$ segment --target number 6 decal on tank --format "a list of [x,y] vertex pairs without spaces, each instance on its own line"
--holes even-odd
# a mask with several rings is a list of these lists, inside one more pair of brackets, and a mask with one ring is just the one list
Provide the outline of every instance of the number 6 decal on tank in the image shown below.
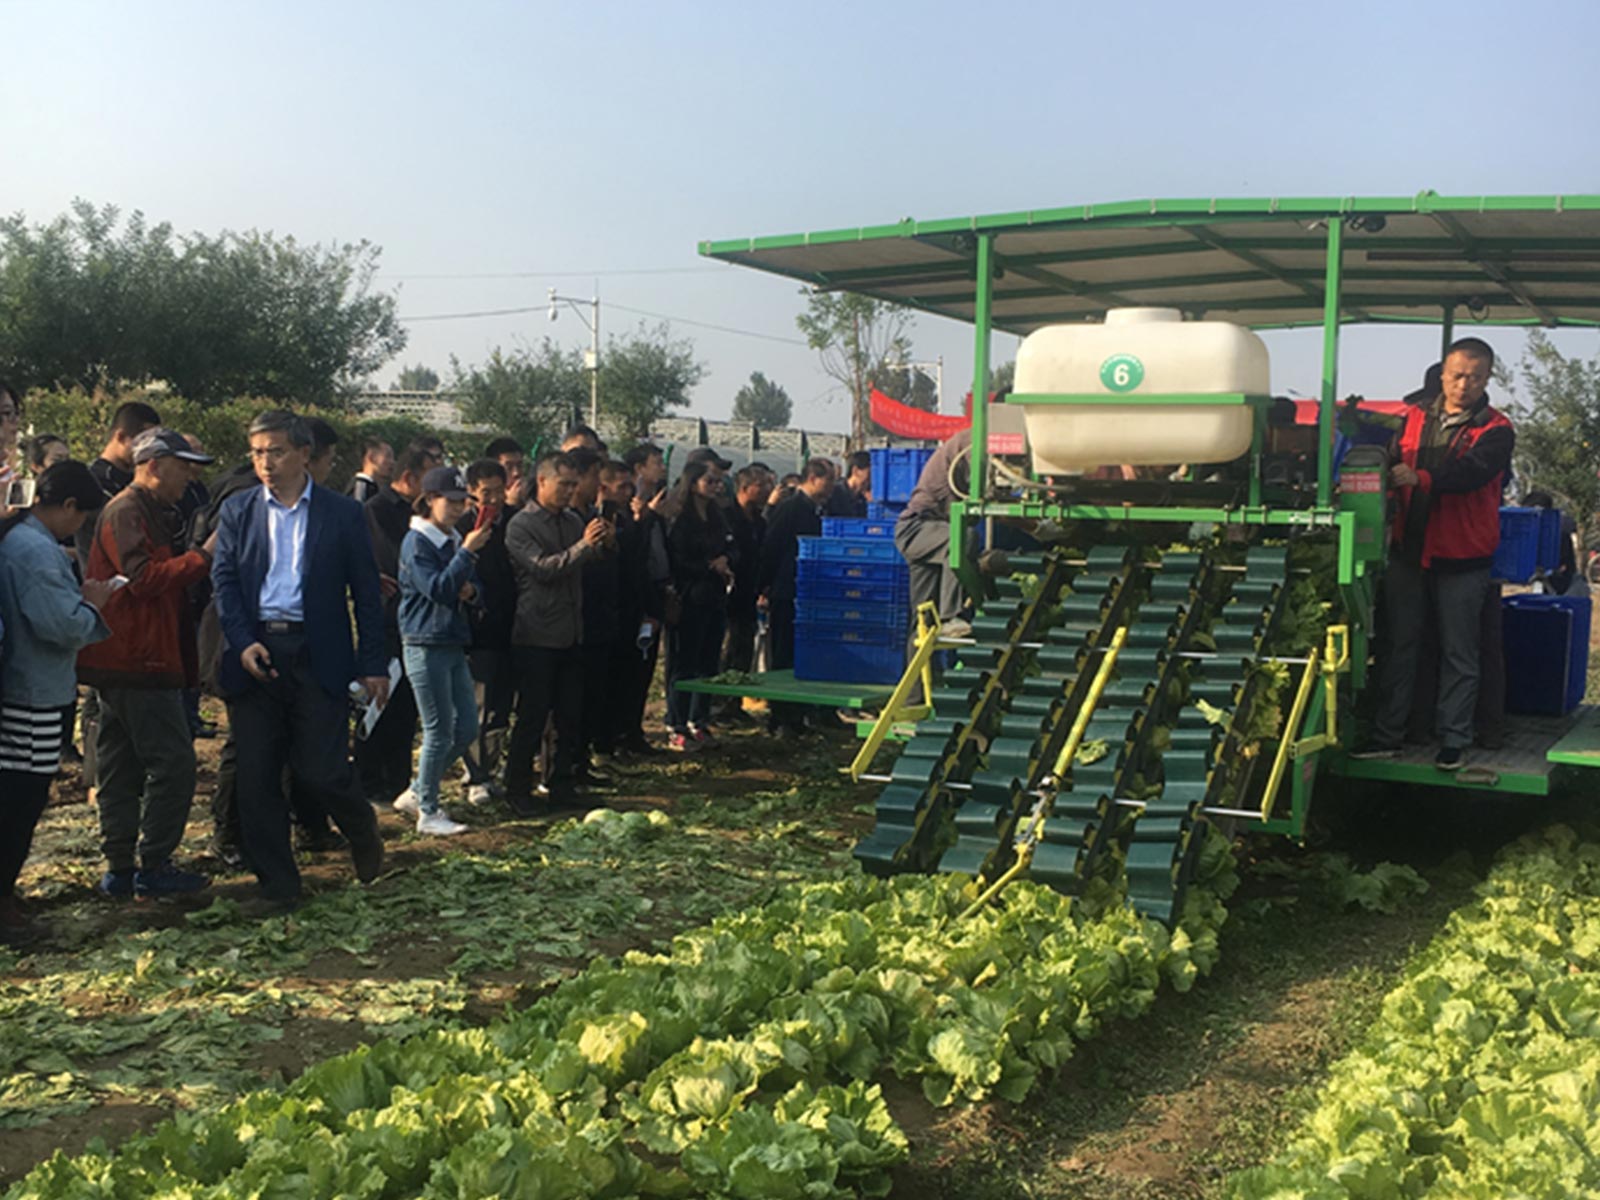
[[1099,374],[1102,384],[1109,390],[1119,393],[1125,393],[1135,390],[1144,380],[1145,370],[1142,362],[1136,356],[1129,354],[1114,354],[1102,363]]

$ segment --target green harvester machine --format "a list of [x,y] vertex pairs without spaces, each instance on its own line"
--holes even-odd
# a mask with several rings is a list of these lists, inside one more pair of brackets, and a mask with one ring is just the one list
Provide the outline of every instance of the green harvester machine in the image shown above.
[[[1147,915],[1174,922],[1207,824],[1303,838],[1314,791],[1326,775],[1544,796],[1568,768],[1600,766],[1600,714],[1584,706],[1562,717],[1511,717],[1502,747],[1474,752],[1454,775],[1436,769],[1431,748],[1414,747],[1395,761],[1348,758],[1372,672],[1376,598],[1388,552],[1385,456],[1353,448],[1336,467],[1335,444],[1367,418],[1356,402],[1337,403],[1340,330],[1348,322],[1440,325],[1445,346],[1468,327],[1600,327],[1600,197],[1444,197],[1426,191],[1412,198],[1152,200],[705,243],[703,255],[974,325],[973,396],[987,395],[993,330],[1023,335],[1014,391],[997,404],[973,404],[968,486],[951,513],[950,564],[979,603],[968,638],[942,643],[931,608],[919,614],[915,656],[848,771],[878,786],[875,826],[855,852],[868,871],[951,871],[977,875],[991,893],[1022,875],[1070,891],[1108,870],[1125,871],[1130,899]],[[1256,330],[1322,327],[1322,377],[1314,424],[1299,429],[1270,394],[1266,349]],[[1014,555],[1005,578],[980,578],[975,550],[997,523],[1050,531],[1040,551]],[[890,769],[875,775],[874,758],[889,739],[904,742]],[[936,679],[931,665],[940,650],[955,659]]]

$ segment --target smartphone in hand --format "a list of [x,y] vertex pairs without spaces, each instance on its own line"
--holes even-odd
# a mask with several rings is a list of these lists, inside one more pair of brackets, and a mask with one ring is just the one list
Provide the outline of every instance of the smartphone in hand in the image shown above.
[[499,515],[499,506],[493,505],[484,505],[478,511],[474,526],[474,530],[484,528],[493,524]]

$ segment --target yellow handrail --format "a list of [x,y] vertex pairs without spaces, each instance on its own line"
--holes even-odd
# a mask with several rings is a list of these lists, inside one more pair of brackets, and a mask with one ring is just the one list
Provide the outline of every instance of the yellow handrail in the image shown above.
[[1320,657],[1318,649],[1313,648],[1309,655],[1289,714],[1282,728],[1279,745],[1262,799],[1261,820],[1268,820],[1280,784],[1289,760],[1311,691],[1312,685],[1318,673]]
[[1329,625],[1325,634],[1325,645],[1322,668],[1324,675],[1326,744],[1333,745],[1338,743],[1337,711],[1338,707],[1338,685],[1337,676],[1348,669],[1350,656],[1350,642],[1348,625]]
[[[1127,636],[1128,628],[1122,625],[1115,633],[1076,717],[1052,773],[1057,784],[1069,768],[1081,744],[1084,734],[1101,697]],[[969,918],[996,896],[1029,866],[1043,823],[1048,815],[1049,805],[1040,805],[1032,815],[1025,829],[1018,833],[1015,840],[1016,858],[1012,865],[961,914],[961,919]]]
[[933,687],[931,659],[938,646],[940,623],[936,606],[931,602],[923,602],[916,611],[917,627],[914,653],[900,681],[882,709],[876,722],[846,772],[855,783],[865,774],[896,721],[904,718],[911,707],[907,704],[913,688],[920,683],[923,690],[923,705],[931,705]]

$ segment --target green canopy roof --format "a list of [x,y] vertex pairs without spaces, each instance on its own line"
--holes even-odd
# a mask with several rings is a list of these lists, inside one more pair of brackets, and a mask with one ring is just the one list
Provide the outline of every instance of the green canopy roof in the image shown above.
[[993,326],[1022,335],[1045,324],[1100,319],[1108,308],[1153,304],[1258,328],[1323,324],[1326,222],[1345,221],[1342,303],[1344,321],[1438,322],[1452,305],[1458,333],[1470,324],[1568,326],[1600,325],[1600,196],[1444,197],[1426,191],[1415,197],[1173,200],[1147,200],[859,228],[701,243],[702,255],[779,274],[819,288],[862,293],[967,322],[974,321],[976,234],[992,233],[995,263]]

